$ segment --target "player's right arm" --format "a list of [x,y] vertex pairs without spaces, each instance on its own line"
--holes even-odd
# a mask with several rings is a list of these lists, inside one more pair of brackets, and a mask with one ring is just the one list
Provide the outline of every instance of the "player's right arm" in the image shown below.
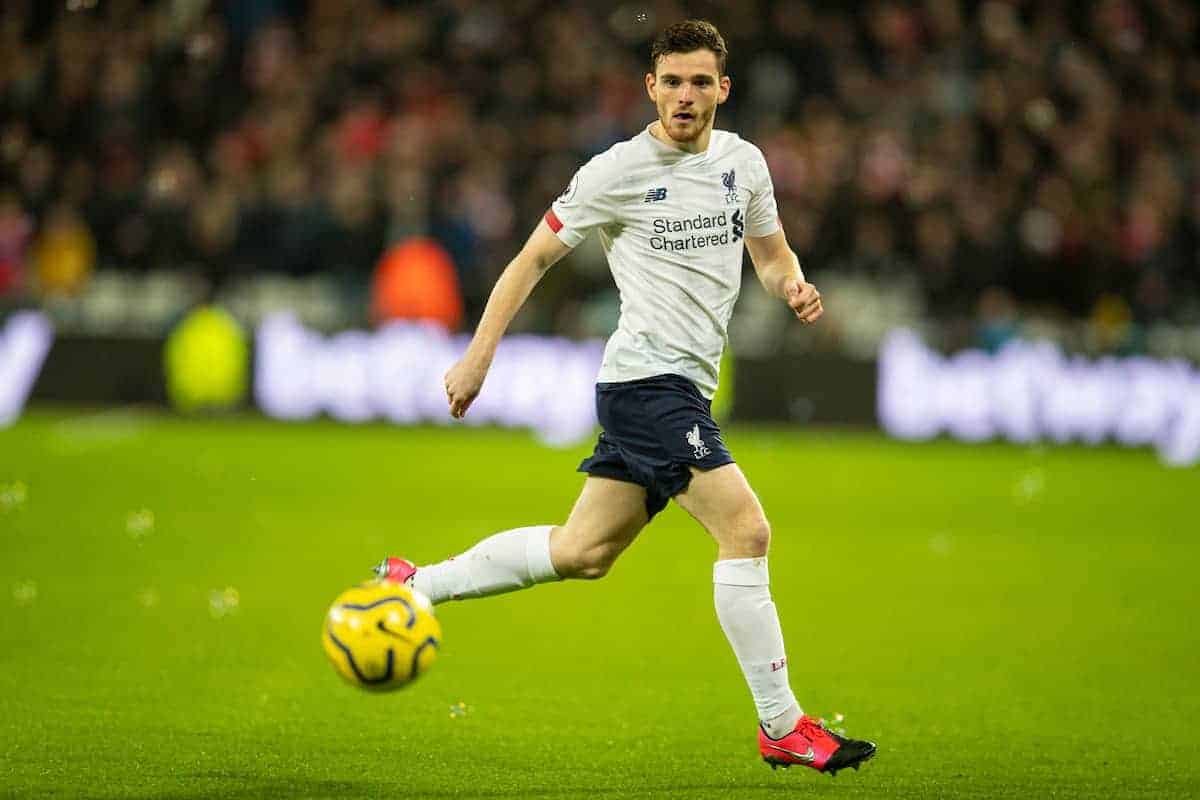
[[476,331],[464,355],[445,375],[444,382],[452,417],[461,418],[479,393],[490,366],[499,342],[511,322],[544,274],[571,249],[557,237],[547,221],[542,219],[518,254],[507,266],[493,288]]
[[461,418],[479,393],[500,340],[515,316],[545,272],[585,238],[591,230],[613,221],[616,217],[619,203],[612,190],[621,177],[620,162],[614,149],[594,158],[577,171],[568,187],[555,201],[517,256],[505,269],[492,291],[473,339],[462,357],[445,375],[444,382],[452,417]]

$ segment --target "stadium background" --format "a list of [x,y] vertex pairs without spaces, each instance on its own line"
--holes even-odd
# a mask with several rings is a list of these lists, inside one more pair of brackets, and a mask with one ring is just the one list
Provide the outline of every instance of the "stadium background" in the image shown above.
[[[579,164],[651,121],[640,80],[654,31],[688,15],[712,19],[728,39],[734,91],[717,120],[764,148],[790,243],[830,304],[819,326],[800,327],[746,275],[725,373],[731,444],[774,520],[773,572],[800,695],[818,713],[846,712],[851,732],[881,739],[881,760],[838,792],[862,796],[1185,796],[1200,792],[1194,725],[1196,518],[1194,451],[1159,443],[1158,422],[1200,442],[1200,223],[1200,13],[1188,2],[577,3],[343,0],[7,0],[0,11],[0,379],[0,731],[0,782],[12,796],[351,797],[406,791],[412,796],[740,796],[784,789],[784,776],[763,776],[743,738],[749,702],[711,616],[707,547],[678,510],[667,513],[601,586],[567,586],[443,611],[448,643],[436,671],[402,698],[358,698],[336,684],[315,643],[322,605],[390,548],[420,560],[442,557],[497,529],[561,518],[578,488],[579,420],[546,404],[577,398],[595,342],[613,329],[618,301],[598,245],[589,241],[550,272],[514,325],[542,395],[503,394],[493,377],[476,418],[519,428],[455,430],[433,411],[443,364],[474,324],[495,278]],[[1127,406],[1157,408],[1153,421],[1075,422],[1126,378],[1061,385],[1044,431],[979,424],[969,407],[892,429],[905,438],[1019,439],[1020,444],[899,443],[881,438],[880,357],[898,330],[914,331],[934,353],[1001,353],[1021,342],[1049,342],[1080,364],[1156,364],[1180,378],[1128,393]],[[377,376],[337,370],[398,329],[411,339]],[[1080,445],[1114,438],[1168,454]],[[296,384],[309,361],[327,364],[322,378]],[[377,394],[407,380],[405,403]],[[712,721],[679,733],[680,715]],[[264,352],[265,329],[287,334]],[[260,412],[312,423],[266,422]]]

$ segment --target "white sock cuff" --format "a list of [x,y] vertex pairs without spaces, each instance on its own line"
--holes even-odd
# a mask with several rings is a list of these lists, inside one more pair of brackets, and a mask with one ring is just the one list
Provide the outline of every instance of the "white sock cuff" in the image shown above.
[[526,551],[526,559],[529,573],[534,582],[539,583],[557,580],[561,580],[552,563],[550,552],[550,534],[553,526],[545,525],[526,528],[528,532]]
[[713,572],[713,580],[715,584],[735,586],[769,586],[769,578],[767,558],[763,557],[740,559],[729,559],[715,562]]

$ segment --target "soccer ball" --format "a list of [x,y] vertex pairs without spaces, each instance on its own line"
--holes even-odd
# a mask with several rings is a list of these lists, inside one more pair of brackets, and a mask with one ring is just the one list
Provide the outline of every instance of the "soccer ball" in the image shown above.
[[373,691],[389,691],[404,687],[428,670],[436,658],[442,635],[440,625],[434,615],[430,601],[422,594],[405,585],[387,581],[376,580],[360,584],[341,594],[334,602],[326,615],[322,638],[324,649],[334,668],[342,678],[354,686]]

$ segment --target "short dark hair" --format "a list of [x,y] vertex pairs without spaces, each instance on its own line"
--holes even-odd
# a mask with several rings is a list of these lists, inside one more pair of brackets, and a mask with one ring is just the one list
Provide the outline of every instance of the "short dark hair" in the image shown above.
[[717,59],[719,75],[724,75],[728,51],[724,40],[717,28],[711,23],[705,20],[692,19],[676,23],[663,30],[654,40],[651,51],[650,72],[656,72],[657,64],[660,57],[673,53],[687,53],[702,49],[707,49],[713,52]]

